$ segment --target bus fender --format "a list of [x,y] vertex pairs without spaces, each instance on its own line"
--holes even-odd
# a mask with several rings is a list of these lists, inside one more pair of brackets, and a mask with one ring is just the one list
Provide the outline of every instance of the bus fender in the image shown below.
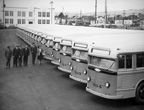
[[[144,78],[137,82],[136,86],[135,86],[135,93],[136,93],[136,90],[138,86],[141,83],[144,82]],[[135,94],[136,95],[136,94]]]

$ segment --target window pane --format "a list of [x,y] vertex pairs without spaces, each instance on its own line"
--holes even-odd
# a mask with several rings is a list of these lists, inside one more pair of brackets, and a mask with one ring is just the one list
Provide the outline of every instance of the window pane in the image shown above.
[[81,51],[80,57],[86,59],[88,58],[88,52],[85,52]]
[[9,16],[9,11],[5,11],[5,16]]
[[46,13],[44,11],[42,14],[42,17],[46,17]]
[[103,58],[92,56],[90,56],[90,64],[92,64],[99,67],[105,68],[109,68],[114,62],[113,60]]
[[41,20],[39,18],[38,23],[39,24],[41,24]]
[[123,55],[119,55],[119,68],[125,68],[125,56]]
[[38,17],[41,17],[41,12],[38,12]]
[[9,19],[5,19],[5,24],[9,24]]
[[26,24],[25,21],[25,19],[22,19],[22,24]]
[[21,19],[18,19],[17,23],[18,21],[18,24],[21,24]]
[[25,12],[22,12],[22,17],[25,17],[26,16]]
[[47,20],[47,24],[50,24],[50,20]]
[[79,57],[80,57],[80,51],[76,50],[75,49],[74,56]]
[[32,17],[32,12],[29,12],[29,17]]
[[18,16],[21,16],[21,11],[19,11],[17,12]]
[[13,19],[10,19],[10,24],[13,24]]
[[132,55],[126,55],[126,68],[132,68]]
[[10,11],[10,16],[13,16],[13,11]]
[[50,17],[50,12],[47,12],[47,17]]
[[140,53],[142,54],[137,54],[137,67],[144,67],[144,53]]
[[45,20],[42,20],[42,24],[45,24]]

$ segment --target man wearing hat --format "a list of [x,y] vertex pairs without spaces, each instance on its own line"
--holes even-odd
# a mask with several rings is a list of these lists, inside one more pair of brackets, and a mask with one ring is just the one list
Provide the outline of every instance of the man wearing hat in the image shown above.
[[28,57],[30,53],[29,50],[28,46],[26,45],[24,49],[23,50],[23,56],[24,54],[23,60],[24,66],[27,66],[28,62]]
[[32,64],[35,64],[35,61],[37,53],[37,47],[33,42],[33,45],[31,49],[32,59]]
[[19,66],[16,64],[18,64],[19,52],[18,44],[13,50],[13,66],[15,67]]
[[10,68],[10,63],[12,55],[12,50],[10,49],[10,45],[9,47],[8,45],[7,50],[5,50],[5,56],[7,61],[6,62],[6,68]]

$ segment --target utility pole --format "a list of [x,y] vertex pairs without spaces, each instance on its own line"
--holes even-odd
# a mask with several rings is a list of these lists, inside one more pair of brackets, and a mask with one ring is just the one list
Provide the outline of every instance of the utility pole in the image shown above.
[[53,1],[50,2],[51,6],[51,24],[53,24]]
[[107,23],[107,0],[105,0],[105,26]]
[[97,17],[97,0],[95,0],[95,23],[96,25]]
[[123,13],[123,26],[124,24],[124,19],[125,15],[125,11],[124,9],[122,15]]
[[3,24],[5,28],[5,9],[4,11],[5,5],[5,1],[3,0]]

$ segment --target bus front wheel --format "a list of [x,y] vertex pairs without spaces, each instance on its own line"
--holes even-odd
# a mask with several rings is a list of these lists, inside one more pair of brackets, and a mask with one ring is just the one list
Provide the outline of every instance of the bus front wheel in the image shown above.
[[137,86],[136,92],[136,96],[135,99],[136,97],[136,101],[139,105],[140,104],[144,103],[144,81],[142,82]]

